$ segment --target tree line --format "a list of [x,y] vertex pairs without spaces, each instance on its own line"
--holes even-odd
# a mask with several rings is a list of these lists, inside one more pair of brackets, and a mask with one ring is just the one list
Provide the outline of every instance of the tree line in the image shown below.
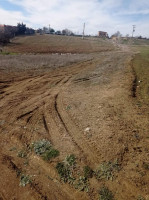
[[18,23],[17,26],[1,25],[0,26],[0,44],[5,44],[10,42],[10,39],[14,38],[15,36],[24,35],[28,35],[35,34],[35,30],[31,28],[26,27],[26,24],[20,23]]

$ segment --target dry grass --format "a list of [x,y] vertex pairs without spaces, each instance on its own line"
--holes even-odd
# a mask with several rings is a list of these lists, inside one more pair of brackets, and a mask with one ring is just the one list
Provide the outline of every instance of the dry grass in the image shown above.
[[[17,79],[19,78],[23,79],[23,78],[32,76],[41,75],[44,73],[54,69],[58,67],[61,67],[75,63],[87,60],[89,60],[93,57],[91,55],[79,54],[70,54],[56,55],[58,54],[49,55],[45,54],[47,55],[0,55],[0,74],[1,72],[0,81],[6,80],[4,81]],[[21,72],[21,77],[20,75]]]
[[86,38],[83,41],[81,37],[69,36],[46,35],[34,35],[36,36],[32,36],[18,37],[13,40],[11,44],[9,44],[5,50],[9,52],[26,53],[84,53],[99,52],[104,51],[111,50],[114,48],[111,43],[107,40],[102,40],[104,39],[90,37]]

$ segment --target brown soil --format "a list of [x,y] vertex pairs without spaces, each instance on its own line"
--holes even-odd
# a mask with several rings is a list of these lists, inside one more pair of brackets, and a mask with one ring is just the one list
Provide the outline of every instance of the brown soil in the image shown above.
[[[95,54],[93,59],[88,61],[83,61],[77,64],[73,64],[38,75],[30,77],[23,75],[23,80],[17,79],[12,82],[10,73],[1,84],[0,109],[0,180],[0,199],[5,200],[24,200],[28,199],[61,200],[94,200],[98,199],[98,190],[104,185],[108,187],[113,193],[117,200],[135,200],[140,195],[147,198],[149,195],[149,172],[142,167],[145,162],[149,163],[149,159],[148,120],[144,113],[137,105],[137,101],[132,95],[132,87],[134,78],[131,67],[132,54],[127,51],[114,51]],[[61,161],[68,155],[72,153],[76,155],[78,165],[82,167],[88,164],[94,171],[103,161],[112,161],[117,159],[121,166],[120,171],[116,173],[113,181],[109,180],[103,180],[97,181],[94,176],[90,181],[90,189],[89,193],[79,191],[72,186],[61,181],[55,168],[57,162]],[[33,152],[29,152],[27,156],[28,165],[25,165],[26,158],[21,158],[17,156],[17,152],[21,149],[27,149],[31,143],[44,138],[50,140],[55,148],[60,151],[60,156],[49,162],[44,161]],[[20,181],[19,176],[20,172],[32,176],[32,183],[22,187],[18,186]],[[89,131],[84,130],[89,127]]]

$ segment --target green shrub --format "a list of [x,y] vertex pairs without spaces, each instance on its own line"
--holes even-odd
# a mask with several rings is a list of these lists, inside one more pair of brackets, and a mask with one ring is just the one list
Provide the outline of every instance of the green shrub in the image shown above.
[[99,200],[114,200],[114,197],[111,191],[106,187],[102,187],[99,192]]
[[83,168],[84,176],[84,177],[88,179],[88,178],[92,178],[93,174],[93,170],[88,166],[86,166]]

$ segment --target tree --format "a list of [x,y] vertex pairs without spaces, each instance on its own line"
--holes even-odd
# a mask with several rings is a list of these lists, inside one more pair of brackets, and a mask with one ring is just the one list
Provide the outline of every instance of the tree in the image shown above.
[[18,29],[16,34],[19,35],[24,35],[26,31],[26,24],[21,23],[23,24],[19,23],[17,25],[17,29]]
[[0,43],[5,44],[10,42],[10,39],[14,37],[17,30],[17,27],[13,26],[4,25],[0,27]]
[[30,35],[35,34],[35,30],[31,28],[26,28],[25,34],[28,35]]
[[53,34],[55,33],[55,30],[52,28],[50,28],[50,33]]
[[59,30],[54,33],[57,35],[61,35],[62,34],[61,31],[59,31]]
[[63,31],[62,29],[62,34],[65,35],[69,35],[67,36],[74,35],[74,34],[71,30],[67,29],[64,29]]
[[122,33],[121,35],[120,31],[118,31],[111,36],[114,37],[112,36],[118,37],[122,37]]

